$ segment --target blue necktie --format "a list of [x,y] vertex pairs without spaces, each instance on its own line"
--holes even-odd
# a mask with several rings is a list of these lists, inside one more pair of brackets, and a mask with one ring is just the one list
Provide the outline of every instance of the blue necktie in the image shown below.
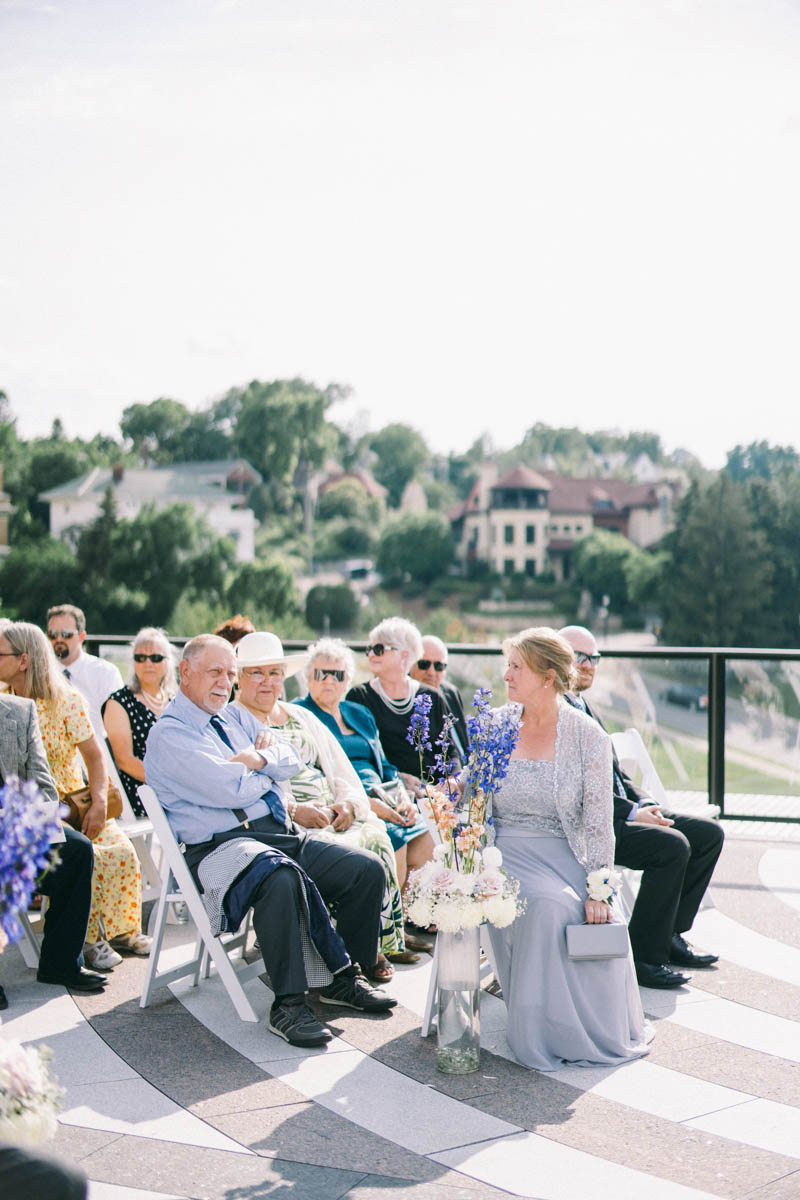
[[[268,806],[273,816],[277,822],[287,828],[287,814],[280,796],[274,789],[270,789],[260,797]],[[219,737],[232,752],[236,753],[222,722],[218,715],[213,715],[210,719],[209,723]],[[241,824],[247,825],[248,820],[245,809],[240,808],[231,809]]]

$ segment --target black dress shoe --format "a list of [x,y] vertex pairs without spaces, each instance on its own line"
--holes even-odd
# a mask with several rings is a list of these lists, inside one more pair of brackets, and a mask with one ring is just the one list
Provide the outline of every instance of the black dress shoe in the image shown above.
[[634,965],[638,982],[641,986],[660,989],[677,988],[690,982],[691,976],[672,970],[669,966],[636,961]]
[[8,1009],[8,1000],[4,990],[2,986],[0,986],[0,1011]]
[[83,968],[80,968],[70,972],[44,971],[40,969],[37,973],[37,980],[42,983],[64,986],[73,991],[88,994],[102,992],[107,981],[105,977],[98,975]]
[[688,944],[682,935],[676,933],[672,936],[670,951],[669,962],[674,965],[698,968],[705,968],[718,962],[719,956],[711,954],[699,954]]

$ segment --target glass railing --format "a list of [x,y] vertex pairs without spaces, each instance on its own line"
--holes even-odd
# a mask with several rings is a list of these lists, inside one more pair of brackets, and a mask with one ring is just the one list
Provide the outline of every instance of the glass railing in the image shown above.
[[[727,648],[659,648],[605,649],[589,699],[611,733],[633,727],[639,732],[663,785],[676,807],[715,804],[726,819],[800,822],[800,651]],[[478,687],[490,687],[498,704],[505,698],[503,651],[497,646],[455,645],[450,647],[448,679],[460,689],[467,708]],[[130,637],[94,637],[89,648],[117,661],[124,672]],[[363,654],[366,643],[352,641],[361,678],[368,678]],[[303,650],[306,643],[285,641],[286,651]],[[185,639],[172,638],[177,646]]]

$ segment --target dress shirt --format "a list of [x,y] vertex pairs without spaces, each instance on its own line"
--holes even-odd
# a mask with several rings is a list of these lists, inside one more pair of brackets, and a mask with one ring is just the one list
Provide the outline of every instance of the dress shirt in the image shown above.
[[[302,765],[294,747],[276,738],[269,747],[257,752],[265,759],[263,768],[253,772],[241,763],[228,761],[231,753],[211,724],[212,716],[179,692],[152,728],[147,741],[144,762],[147,783],[154,789],[178,840],[190,844],[208,841],[213,835],[235,828],[240,822],[233,810],[244,809],[248,821],[267,815],[271,808],[262,797],[271,789],[276,789],[287,804],[280,784],[297,773]],[[263,727],[253,716],[238,706],[229,705],[218,714],[234,752],[252,748]]]
[[102,706],[111,694],[124,686],[121,674],[115,665],[96,656],[87,654],[82,650],[74,662],[68,665],[60,662],[62,670],[68,675],[69,681],[85,698],[89,706],[89,714],[93,729],[104,747],[106,735],[101,712]]

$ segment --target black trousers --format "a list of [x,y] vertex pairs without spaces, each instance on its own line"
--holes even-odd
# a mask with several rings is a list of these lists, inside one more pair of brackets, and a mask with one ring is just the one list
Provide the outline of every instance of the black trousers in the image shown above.
[[44,922],[44,933],[40,955],[40,969],[49,972],[74,972],[83,964],[82,953],[89,919],[94,858],[91,842],[82,834],[65,826],[66,841],[58,845],[60,863],[56,868],[46,871],[37,882],[37,887],[49,900]]
[[[346,847],[298,833],[289,833],[269,815],[253,823],[260,835],[269,834],[269,843],[296,862],[315,884],[336,923],[336,928],[353,963],[373,964],[377,958],[381,911],[385,882],[385,872],[380,859],[370,851]],[[253,923],[275,996],[304,993],[308,986],[301,945],[302,884],[295,870],[279,867],[261,883],[253,901]],[[220,843],[215,841],[185,848],[187,861],[194,872],[201,859]],[[247,836],[247,830],[234,830],[235,836]]]
[[0,1146],[0,1194],[4,1200],[85,1200],[87,1193],[87,1184],[85,1175],[75,1167],[35,1150],[29,1150],[2,1142]]
[[711,820],[664,812],[676,823],[670,827],[627,821],[617,833],[615,859],[617,864],[644,872],[629,925],[629,932],[634,958],[645,963],[663,964],[669,961],[671,939],[674,933],[686,933],[692,925],[722,849],[724,834],[719,824]]

